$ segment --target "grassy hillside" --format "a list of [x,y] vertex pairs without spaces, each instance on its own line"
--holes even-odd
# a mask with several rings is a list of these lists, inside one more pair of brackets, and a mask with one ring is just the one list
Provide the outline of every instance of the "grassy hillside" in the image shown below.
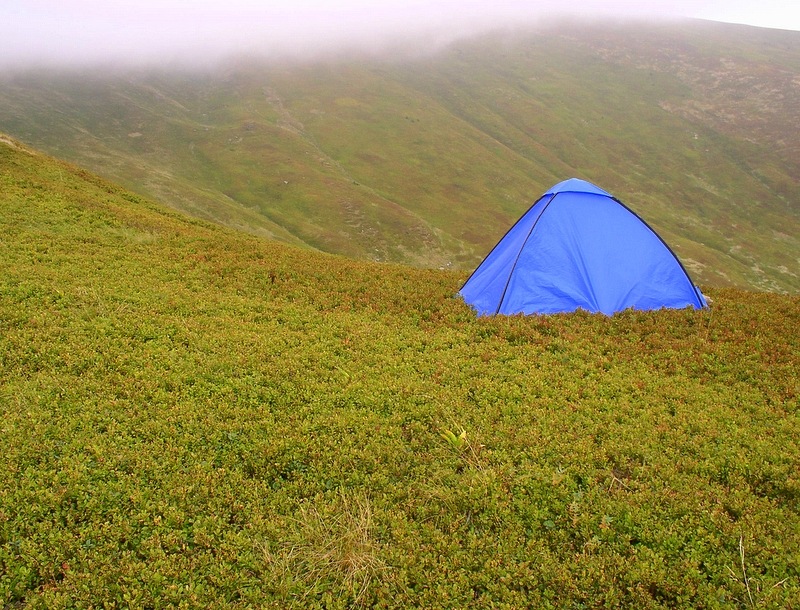
[[265,236],[363,259],[410,263],[417,266],[472,269],[528,206],[551,185],[571,176],[593,180],[641,214],[673,246],[699,284],[797,293],[800,288],[800,162],[796,153],[800,57],[800,34],[699,22],[655,24],[584,24],[572,22],[533,31],[503,32],[458,43],[434,54],[399,54],[392,58],[335,58],[318,63],[244,61],[207,71],[158,70],[120,73],[12,73],[0,76],[0,128],[60,157],[72,160],[143,194],[200,217]]
[[0,599],[6,608],[138,607],[411,608],[557,607],[562,608],[790,608],[800,604],[800,419],[800,301],[797,297],[717,288],[710,311],[626,312],[611,318],[586,315],[478,319],[454,294],[465,276],[457,273],[355,261],[263,240],[169,212],[91,174],[33,152],[4,136],[0,141],[0,426],[5,452],[0,464]]

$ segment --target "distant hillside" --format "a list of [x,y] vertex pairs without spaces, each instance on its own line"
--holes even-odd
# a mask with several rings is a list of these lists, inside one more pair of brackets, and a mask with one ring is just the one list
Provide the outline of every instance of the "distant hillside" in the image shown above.
[[402,262],[425,267],[473,268],[513,222],[549,186],[568,177],[585,177],[613,193],[645,218],[671,244],[700,285],[729,285],[784,292],[800,292],[800,156],[797,147],[800,113],[800,34],[702,22],[653,24],[564,22],[532,31],[503,32],[457,43],[435,54],[372,58],[332,58],[327,62],[307,63],[243,61],[205,72],[143,71],[120,74],[31,72],[0,76],[0,130],[191,214],[267,237],[358,258]]

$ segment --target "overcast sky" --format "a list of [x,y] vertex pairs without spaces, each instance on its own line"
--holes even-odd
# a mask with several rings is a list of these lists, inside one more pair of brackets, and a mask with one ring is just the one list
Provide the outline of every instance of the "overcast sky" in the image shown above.
[[775,28],[800,30],[800,3],[781,0],[581,0],[574,2],[559,0],[351,0],[0,0],[0,68],[43,62],[53,64],[125,62],[134,63],[172,61],[211,61],[244,52],[303,54],[325,52],[338,47],[377,49],[391,41],[414,36],[430,45],[441,44],[465,34],[499,26],[566,14],[571,5],[580,6],[580,14],[632,17],[692,17]]

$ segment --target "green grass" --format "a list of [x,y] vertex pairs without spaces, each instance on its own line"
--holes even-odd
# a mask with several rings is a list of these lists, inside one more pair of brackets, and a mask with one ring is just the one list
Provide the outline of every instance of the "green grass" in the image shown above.
[[472,608],[789,608],[800,602],[800,446],[800,301],[797,297],[709,288],[714,305],[707,311],[625,312],[610,318],[585,314],[479,319],[455,296],[465,274],[361,262],[273,243],[174,214],[86,172],[4,143],[0,143],[0,434],[0,599],[5,607],[58,608],[121,607]]
[[800,209],[800,169],[794,143],[800,117],[791,93],[800,60],[798,34],[699,22],[661,24],[570,23],[466,39],[434,53],[388,57],[336,57],[316,62],[239,62],[204,71],[34,72],[0,74],[0,130],[61,158],[71,160],[140,193],[198,217],[274,239],[367,260],[472,270],[518,217],[550,186],[569,177],[585,178],[612,192],[646,219],[678,253],[698,283],[796,294],[800,288]]

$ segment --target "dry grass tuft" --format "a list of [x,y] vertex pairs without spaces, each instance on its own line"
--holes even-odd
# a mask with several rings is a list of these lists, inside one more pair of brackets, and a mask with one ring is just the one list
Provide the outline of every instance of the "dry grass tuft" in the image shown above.
[[291,573],[292,579],[301,581],[304,585],[304,597],[323,590],[332,591],[338,589],[338,594],[352,596],[352,606],[361,606],[373,581],[388,568],[379,557],[380,544],[375,535],[371,503],[364,497],[350,498],[342,493],[333,507],[320,507],[313,505],[301,508],[295,521],[297,528],[293,535],[283,543],[278,558],[266,551],[269,563],[282,566],[282,571]]

